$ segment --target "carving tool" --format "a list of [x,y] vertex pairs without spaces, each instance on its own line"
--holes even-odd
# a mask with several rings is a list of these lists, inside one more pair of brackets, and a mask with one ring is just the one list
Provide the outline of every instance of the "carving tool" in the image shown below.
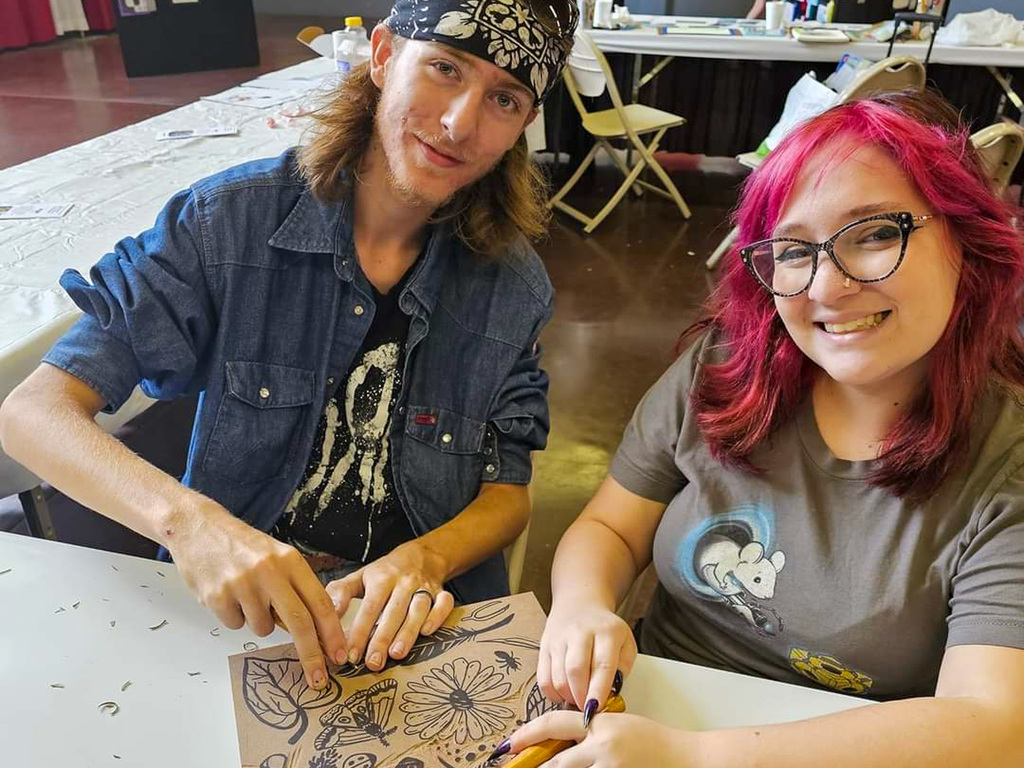
[[[537,768],[545,763],[561,752],[574,746],[576,742],[569,740],[548,739],[535,745],[528,747],[508,761],[502,768]],[[604,707],[599,710],[598,714],[606,712],[616,712],[620,713],[625,711],[625,702],[621,696],[617,694],[610,697]],[[489,761],[484,765],[495,765],[496,763]]]

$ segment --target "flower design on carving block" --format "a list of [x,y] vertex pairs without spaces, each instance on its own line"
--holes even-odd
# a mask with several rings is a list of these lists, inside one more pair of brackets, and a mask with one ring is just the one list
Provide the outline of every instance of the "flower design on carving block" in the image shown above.
[[512,709],[497,703],[510,695],[511,683],[492,666],[483,667],[480,661],[457,658],[452,662],[433,668],[418,681],[411,681],[399,709],[405,714],[405,733],[429,742],[437,738],[452,740],[459,744],[480,741],[493,734],[504,733],[515,715]]

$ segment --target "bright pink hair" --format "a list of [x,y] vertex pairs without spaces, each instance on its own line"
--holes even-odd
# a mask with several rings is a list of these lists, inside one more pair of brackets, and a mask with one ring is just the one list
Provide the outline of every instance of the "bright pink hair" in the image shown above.
[[[927,498],[967,454],[971,413],[980,394],[993,380],[1024,386],[1024,347],[1018,325],[1022,317],[1019,295],[1024,275],[1024,239],[1012,223],[1013,209],[991,191],[978,156],[955,110],[937,94],[906,91],[848,103],[834,108],[796,128],[746,182],[735,217],[741,245],[770,237],[802,169],[816,153],[871,145],[887,152],[928,202],[931,212],[942,215],[964,258],[953,310],[944,333],[931,352],[927,385],[886,437],[872,482],[899,496]],[[816,368],[789,337],[776,311],[773,297],[754,280],[735,250],[727,258],[724,279],[710,299],[708,316],[684,334],[682,344],[702,329],[714,327],[727,350],[725,362],[706,365],[690,396],[700,429],[716,460],[757,472],[747,457],[781,424],[790,419],[809,392]]]

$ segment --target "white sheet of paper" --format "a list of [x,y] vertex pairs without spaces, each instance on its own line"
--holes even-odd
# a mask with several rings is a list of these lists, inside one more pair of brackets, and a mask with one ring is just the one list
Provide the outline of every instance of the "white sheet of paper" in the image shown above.
[[202,100],[241,106],[257,108],[267,108],[300,98],[301,93],[291,90],[263,88],[255,88],[238,86],[217,94],[201,97]]
[[0,220],[6,220],[40,218],[61,218],[72,208],[74,204],[50,204],[36,203],[32,204],[0,205]]
[[229,136],[238,134],[238,130],[237,126],[219,126],[221,127],[201,128],[188,128],[167,130],[156,133],[156,140],[169,140],[186,139],[204,137]]

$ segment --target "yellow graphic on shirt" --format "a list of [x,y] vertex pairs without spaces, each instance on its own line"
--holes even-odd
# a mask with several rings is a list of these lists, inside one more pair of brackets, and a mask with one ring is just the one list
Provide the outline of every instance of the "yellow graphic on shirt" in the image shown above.
[[822,654],[812,654],[807,650],[799,648],[792,648],[789,655],[790,665],[799,673],[821,685],[842,693],[853,694],[866,693],[873,684],[873,680],[864,674],[848,668],[833,656]]

